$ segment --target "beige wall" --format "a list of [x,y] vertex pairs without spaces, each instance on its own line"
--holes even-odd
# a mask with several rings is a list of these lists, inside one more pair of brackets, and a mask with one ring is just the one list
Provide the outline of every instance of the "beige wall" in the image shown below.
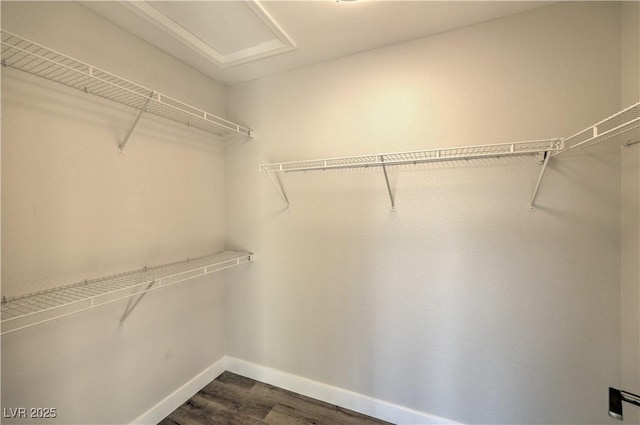
[[[627,149],[622,149],[622,209],[621,232],[622,241],[621,284],[621,351],[622,389],[639,394],[640,390],[640,174],[639,170],[640,160],[640,147],[636,145]],[[636,2],[628,2],[622,6],[622,108],[640,101],[640,4]],[[629,405],[624,405],[625,423],[635,424],[640,422],[640,411]],[[629,135],[631,142],[639,139]]]
[[615,3],[569,3],[369,52],[230,87],[228,97],[229,116],[251,124],[257,132],[255,143],[236,146],[227,159],[227,234],[230,245],[249,246],[260,254],[243,279],[229,286],[228,354],[239,358],[397,404],[465,423],[607,423],[607,387],[620,381],[620,159],[618,148],[568,154],[551,162],[533,214],[526,207],[541,166],[533,159],[487,160],[394,169],[389,172],[398,210],[391,213],[381,170],[349,170],[281,175],[292,208],[287,210],[265,176],[255,172],[259,163],[566,136],[620,109],[620,5]]
[[[37,79],[11,69],[2,69],[2,295],[11,296],[78,280],[215,252],[223,248],[225,236],[225,177],[223,149],[211,135],[144,115],[121,156],[116,149],[136,117],[135,111]],[[57,407],[59,423],[128,423],[224,355],[225,310],[223,272],[147,295],[121,327],[119,321],[127,305],[127,300],[2,337],[2,407]],[[134,81],[214,113],[225,114],[226,88],[106,21],[76,2],[2,2],[2,27]]]

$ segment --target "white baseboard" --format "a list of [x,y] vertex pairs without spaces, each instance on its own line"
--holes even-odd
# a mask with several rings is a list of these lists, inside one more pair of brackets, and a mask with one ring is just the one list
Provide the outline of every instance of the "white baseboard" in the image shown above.
[[166,397],[146,412],[133,421],[131,425],[156,425],[163,419],[226,370],[227,356],[220,359],[197,375],[185,384]]
[[228,371],[262,382],[292,391],[316,399],[399,425],[461,425],[456,422],[363,395],[277,370],[235,358],[226,356],[226,366]]
[[399,425],[460,425],[459,423],[443,418],[349,391],[274,369],[231,357],[225,356],[201,372],[185,384],[133,421],[131,425],[155,425],[226,370],[259,381],[282,388],[338,406]]

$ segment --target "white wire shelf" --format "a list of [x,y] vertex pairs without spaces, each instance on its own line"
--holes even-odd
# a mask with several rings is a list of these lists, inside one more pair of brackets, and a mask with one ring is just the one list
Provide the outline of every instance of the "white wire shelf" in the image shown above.
[[[2,335],[60,318],[72,314],[121,300],[143,295],[148,292],[204,275],[240,265],[251,261],[252,253],[226,251],[215,254],[176,262],[83,281],[56,288],[11,298],[2,298],[1,306],[0,331]],[[137,303],[129,307],[123,321]]]
[[1,65],[13,68],[101,97],[174,121],[220,136],[239,134],[252,137],[252,130],[157,92],[63,54],[4,30],[1,30]]
[[567,138],[560,138],[486,145],[475,145],[463,147],[434,149],[405,152],[298,161],[264,164],[259,165],[259,170],[267,175],[288,209],[290,204],[281,182],[271,174],[275,173],[369,167],[379,167],[383,169],[385,181],[392,209],[395,210],[394,194],[390,185],[386,167],[392,165],[413,164],[442,161],[451,161],[481,158],[542,154],[542,167],[529,203],[529,209],[533,211],[537,195],[550,158],[576,148],[587,148],[606,141],[629,146],[640,143],[640,101],[583,130]]
[[640,101],[603,120],[565,139],[566,151],[576,148],[587,148],[606,141],[612,141],[616,143],[620,143],[632,138],[631,143],[640,140]]
[[561,151],[564,147],[562,139],[545,139],[540,140],[461,147],[433,149],[427,150],[392,153],[345,157],[325,159],[297,161],[267,164],[261,164],[259,168],[261,172],[289,172],[349,168],[376,167],[407,164],[414,164],[430,162],[464,160],[482,158],[542,154],[540,153]]

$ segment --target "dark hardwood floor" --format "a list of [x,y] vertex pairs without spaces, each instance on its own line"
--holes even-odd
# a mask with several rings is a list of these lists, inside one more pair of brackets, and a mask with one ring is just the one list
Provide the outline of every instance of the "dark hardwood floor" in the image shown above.
[[333,405],[228,372],[224,373],[218,377],[167,417],[161,421],[159,425],[386,425],[390,423],[376,419]]

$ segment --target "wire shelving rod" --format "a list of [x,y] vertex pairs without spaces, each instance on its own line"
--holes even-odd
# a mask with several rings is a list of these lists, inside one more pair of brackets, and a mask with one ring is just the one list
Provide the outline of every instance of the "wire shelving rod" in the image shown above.
[[[252,261],[252,254],[248,252],[225,251],[219,253],[131,271],[94,279],[85,280],[71,284],[11,298],[3,297],[0,306],[1,315],[0,322],[0,334],[3,335],[113,302],[137,296],[174,284]],[[123,316],[123,321],[135,306],[134,304]]]
[[577,148],[587,148],[608,140],[615,139],[620,136],[628,136],[637,140],[640,136],[640,101],[584,129],[565,139],[566,150],[555,153],[555,155]]
[[506,157],[543,154],[546,160],[529,205],[532,209],[550,154],[564,150],[564,141],[560,139],[535,140],[507,143],[433,149],[414,151],[323,159],[264,164],[259,165],[259,170],[267,175],[285,203],[286,207],[290,207],[288,199],[280,181],[274,179],[271,173],[279,173],[321,170],[375,167],[381,167],[383,171],[387,190],[391,205],[392,211],[395,211],[395,198],[391,188],[387,171],[388,166],[434,162],[468,160],[473,159]]
[[559,151],[563,149],[563,143],[561,139],[538,140],[486,145],[475,145],[463,147],[442,148],[425,150],[333,158],[265,164],[261,164],[259,168],[261,172],[286,172],[320,170],[352,168],[376,167],[433,162],[449,161],[538,154],[542,153]]
[[103,98],[141,110],[220,136],[238,134],[251,137],[253,130],[210,113],[108,72],[24,38],[5,30],[1,30],[1,62],[3,66],[14,68]]

